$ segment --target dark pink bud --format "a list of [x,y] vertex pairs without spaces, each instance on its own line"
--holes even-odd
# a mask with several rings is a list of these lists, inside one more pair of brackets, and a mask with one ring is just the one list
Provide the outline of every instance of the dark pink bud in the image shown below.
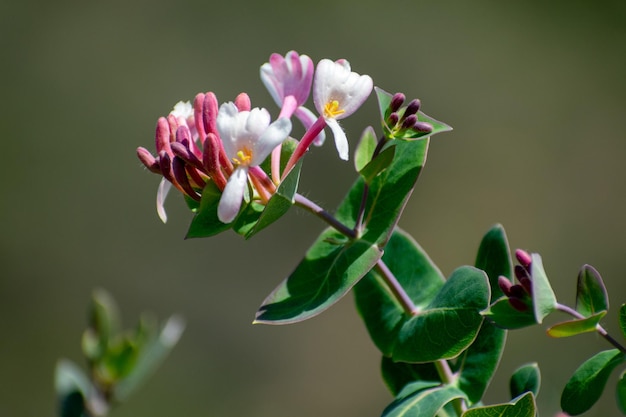
[[172,159],[167,152],[161,151],[159,154],[159,158],[158,160],[162,175],[174,185],[181,189],[174,177],[172,170]]
[[180,157],[176,156],[172,162],[172,168],[174,176],[179,184],[187,195],[197,201],[200,201],[200,197],[190,185],[186,170],[184,161]]
[[392,96],[391,101],[389,106],[389,110],[392,112],[397,112],[400,108],[404,102],[406,98],[404,94],[402,93],[397,93]]
[[419,99],[415,99],[410,102],[405,110],[403,117],[408,117],[408,116],[416,114],[419,110],[421,106],[421,103]]
[[524,278],[528,278],[530,277],[528,272],[523,266],[519,265],[515,265],[514,269],[514,273],[517,279],[520,280]]
[[201,144],[204,140],[206,133],[204,128],[203,117],[203,106],[205,93],[198,93],[195,98],[193,103],[194,115],[194,122]]
[[433,129],[432,125],[426,122],[417,121],[414,125],[413,128],[414,129],[421,132],[429,133],[433,131]]
[[530,278],[526,277],[523,277],[519,280],[521,285],[529,295],[532,295],[532,282]]
[[173,154],[182,159],[187,163],[196,168],[204,171],[204,167],[202,163],[188,148],[185,143],[177,142],[173,142],[171,146]]
[[160,117],[157,122],[155,138],[155,146],[158,155],[163,151],[171,155],[170,142],[170,130],[168,121],[165,117]]
[[211,92],[207,92],[204,96],[204,101],[203,105],[202,118],[203,121],[205,134],[212,133],[217,134],[216,120],[218,112],[218,102],[215,94]]
[[402,126],[402,128],[405,129],[409,129],[413,128],[413,127],[417,121],[417,117],[414,113],[403,119]]
[[161,174],[161,172],[158,161],[156,159],[148,150],[142,147],[137,147],[137,155],[139,159],[147,169],[154,173]]
[[516,258],[518,261],[524,268],[529,269],[531,265],[532,261],[532,259],[531,255],[527,252],[521,249],[516,249],[515,254]]
[[236,107],[237,107],[239,111],[250,111],[251,107],[251,102],[249,96],[245,93],[240,93],[235,99],[234,103]]
[[204,166],[207,173],[213,180],[219,189],[223,190],[226,185],[227,181],[221,169],[220,156],[220,151],[221,145],[220,141],[215,134],[209,133],[205,141],[203,160]]
[[498,285],[504,294],[508,297],[511,295],[511,289],[512,285],[513,285],[509,279],[504,276],[499,276],[498,279]]
[[510,293],[509,297],[517,298],[521,298],[519,299],[525,298],[528,294],[524,288],[520,285],[512,285],[510,289]]
[[397,123],[398,123],[399,119],[398,113],[394,112],[392,113],[391,113],[387,119],[387,122],[388,126],[393,128]]

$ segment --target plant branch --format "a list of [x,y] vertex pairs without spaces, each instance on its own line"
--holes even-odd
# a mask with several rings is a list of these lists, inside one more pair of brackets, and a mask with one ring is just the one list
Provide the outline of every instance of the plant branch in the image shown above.
[[[456,379],[456,375],[451,369],[447,360],[438,360],[433,363],[441,380],[443,384],[453,384]],[[465,412],[467,408],[463,399],[462,398],[458,398],[454,400],[453,399],[452,404],[458,417],[460,416]]]
[[[604,339],[623,353],[626,354],[626,348],[610,335],[604,327],[599,324],[595,326],[597,333],[604,338]],[[585,319],[586,317],[570,307],[557,302],[556,309],[560,311],[570,315],[578,319]]]
[[351,239],[355,239],[357,236],[354,230],[351,229],[342,223],[321,207],[312,201],[300,194],[296,193],[294,199],[295,204],[300,207],[314,214],[320,218],[338,231]]
[[379,272],[390,291],[402,307],[406,314],[413,316],[417,314],[418,312],[417,308],[402,286],[397,280],[393,273],[389,269],[381,258],[376,264],[374,268]]

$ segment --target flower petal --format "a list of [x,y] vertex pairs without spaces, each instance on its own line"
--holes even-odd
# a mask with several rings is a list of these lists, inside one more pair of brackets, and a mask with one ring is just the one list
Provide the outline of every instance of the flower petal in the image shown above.
[[259,165],[267,158],[274,148],[283,142],[288,137],[292,127],[290,119],[286,118],[278,118],[276,121],[269,125],[254,144],[254,149],[252,159],[250,162],[251,167]]
[[167,196],[172,185],[169,181],[164,178],[162,178],[159,184],[158,188],[156,201],[157,211],[159,217],[163,223],[167,223],[167,215],[164,208],[164,203]]
[[229,178],[218,205],[218,217],[220,221],[227,224],[232,222],[236,217],[240,209],[247,181],[248,168],[244,166],[240,166],[232,172],[232,174]]
[[342,128],[339,124],[337,120],[330,118],[331,119],[326,119],[327,125],[331,130],[333,132],[336,148],[341,159],[347,161],[349,158],[349,146],[347,138]]

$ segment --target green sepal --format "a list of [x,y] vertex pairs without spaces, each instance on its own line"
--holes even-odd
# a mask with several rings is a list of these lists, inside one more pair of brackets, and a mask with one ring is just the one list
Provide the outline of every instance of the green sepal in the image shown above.
[[602,318],[608,313],[605,311],[601,311],[593,315],[582,319],[577,319],[555,324],[547,330],[547,334],[552,337],[559,338],[572,336],[584,333],[592,332],[596,331],[597,326]]
[[561,395],[561,406],[564,411],[571,415],[579,415],[590,409],[597,401],[600,397],[611,373],[616,366],[624,362],[624,354],[617,349],[612,349],[598,353],[586,361],[575,371],[573,375],[567,383]]
[[304,258],[289,277],[285,280],[265,299],[256,316],[255,323],[274,324],[287,324],[299,322],[319,314],[340,300],[376,263],[382,257],[382,252],[376,245],[361,239],[357,239],[343,243],[346,239],[343,235],[331,228],[327,228],[307,252]]
[[[413,239],[410,235],[400,229],[396,228],[387,245],[382,259],[417,308],[424,311],[444,284],[445,278],[423,249]],[[385,356],[391,356],[398,332],[406,320],[410,318],[391,292],[378,271],[373,270],[353,288],[358,312],[363,319],[373,341]]]
[[447,404],[456,399],[466,399],[465,394],[455,386],[447,385],[442,386],[437,383],[418,381],[405,386],[395,399],[383,412],[382,417],[433,417]]
[[539,367],[537,363],[530,363],[517,368],[512,374],[509,385],[510,389],[511,398],[516,398],[528,392],[530,392],[537,396],[539,392],[541,381],[541,376]]
[[602,311],[607,311],[609,308],[609,302],[606,288],[600,275],[596,269],[589,265],[584,265],[581,269],[578,276],[577,287],[576,302],[575,307],[576,311],[586,317],[590,317]]
[[623,414],[626,414],[626,372],[623,372],[620,377],[617,383],[616,388],[616,397],[618,406],[620,410]]
[[508,403],[495,405],[477,407],[469,409],[462,414],[462,417],[536,417],[537,413],[537,409],[534,396],[532,392],[529,392],[524,395]]
[[531,255],[532,261],[531,266],[532,294],[534,313],[536,323],[541,324],[545,317],[556,309],[557,301],[544,269],[540,255],[536,254]]
[[510,303],[508,297],[504,296],[498,299],[485,310],[480,313],[494,323],[495,325],[504,329],[518,329],[537,324],[533,310],[529,305],[526,311],[520,311],[514,308]]
[[383,171],[390,165],[393,160],[395,153],[396,147],[392,145],[385,149],[361,169],[359,173],[366,183],[369,184],[373,181],[373,179]]
[[369,125],[363,132],[356,147],[355,152],[354,158],[355,170],[358,172],[362,170],[372,159],[374,151],[377,146],[378,142],[374,129]]
[[86,400],[91,397],[93,390],[93,386],[83,371],[75,364],[71,360],[63,359],[57,362],[55,370],[54,381],[58,407],[58,415],[61,417],[88,417],[89,415],[86,409]]
[[480,311],[486,308],[489,302],[490,290],[488,280],[484,271],[466,265],[455,270],[427,308],[419,312],[404,322],[398,333],[398,337],[391,356],[394,360],[415,363],[429,362],[444,359],[450,359],[456,357],[474,341],[479,331],[483,321]]

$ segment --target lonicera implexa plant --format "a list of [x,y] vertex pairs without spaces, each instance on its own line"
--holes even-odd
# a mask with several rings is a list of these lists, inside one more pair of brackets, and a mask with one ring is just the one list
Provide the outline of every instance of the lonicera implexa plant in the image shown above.
[[[404,416],[529,417],[537,415],[535,400],[540,384],[539,366],[530,363],[517,369],[510,378],[510,397],[495,405],[485,405],[482,399],[503,354],[507,331],[540,324],[550,313],[563,312],[570,318],[547,329],[551,337],[569,337],[595,331],[607,341],[607,348],[582,363],[562,389],[561,408],[568,415],[579,415],[590,409],[601,395],[612,371],[626,364],[626,304],[618,309],[622,336],[610,336],[600,323],[610,308],[607,292],[601,277],[593,267],[584,264],[578,276],[575,307],[560,303],[553,292],[540,255],[519,249],[511,252],[503,226],[495,225],[482,237],[474,265],[461,266],[445,277],[415,240],[396,226],[426,160],[430,138],[452,128],[422,113],[420,99],[407,100],[403,93],[390,94],[375,85],[370,76],[353,73],[348,61],[323,59],[315,66],[310,57],[291,51],[284,56],[274,53],[260,69],[260,77],[280,110],[274,121],[266,108],[254,108],[245,92],[221,105],[213,92],[198,93],[192,102],[181,102],[157,122],[154,153],[140,146],[136,154],[148,170],[162,177],[157,192],[157,215],[166,222],[164,201],[173,187],[180,192],[193,215],[187,238],[209,237],[231,229],[247,239],[265,229],[295,206],[316,216],[327,225],[290,274],[265,299],[255,315],[254,323],[276,325],[297,323],[322,313],[347,294],[353,291],[357,309],[381,355],[382,376],[394,398],[381,414],[386,417]],[[324,144],[329,133],[341,159],[349,161],[351,149],[357,178],[333,213],[297,192],[300,176],[307,152]],[[374,127],[365,127],[358,141],[350,141],[339,122],[356,112],[373,91],[381,112]],[[622,373],[615,391],[619,408],[626,415],[626,373]],[[67,413],[63,416],[106,415],[107,395],[99,395],[104,412],[78,406],[84,414]],[[306,132],[298,139],[290,136],[294,117],[304,126]],[[306,107],[312,91],[313,110]]]

